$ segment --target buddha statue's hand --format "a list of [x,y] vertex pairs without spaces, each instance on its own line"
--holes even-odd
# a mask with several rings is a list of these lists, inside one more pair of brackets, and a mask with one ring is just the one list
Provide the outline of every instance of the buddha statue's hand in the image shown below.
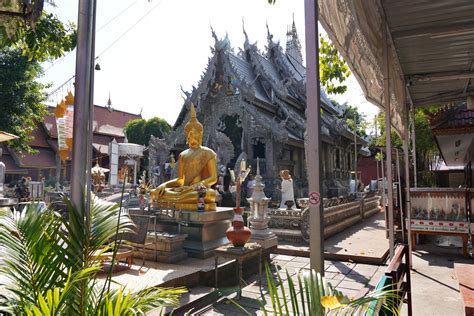
[[203,191],[207,190],[207,187],[201,182],[197,182],[199,183],[196,183],[191,186],[193,191]]
[[166,186],[162,184],[160,185],[154,190],[154,194],[155,196],[160,197],[165,193],[166,187]]

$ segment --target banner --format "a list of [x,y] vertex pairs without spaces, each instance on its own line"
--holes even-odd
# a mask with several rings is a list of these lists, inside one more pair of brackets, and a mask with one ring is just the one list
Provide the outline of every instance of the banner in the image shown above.
[[74,99],[74,97],[70,91],[69,91],[64,101],[63,99],[57,106],[55,111],[56,117],[56,121],[58,136],[58,149],[60,158],[63,162],[69,157],[69,153],[72,148],[73,126]]

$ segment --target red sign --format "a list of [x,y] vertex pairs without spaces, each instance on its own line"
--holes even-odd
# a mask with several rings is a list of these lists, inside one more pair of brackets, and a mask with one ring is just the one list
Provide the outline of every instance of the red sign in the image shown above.
[[319,205],[321,200],[320,194],[317,192],[310,192],[309,195],[309,202],[314,205]]

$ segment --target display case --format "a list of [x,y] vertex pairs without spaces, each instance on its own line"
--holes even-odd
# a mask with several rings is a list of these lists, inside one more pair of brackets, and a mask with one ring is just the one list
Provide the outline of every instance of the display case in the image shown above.
[[422,231],[464,233],[469,233],[470,215],[467,211],[471,209],[472,201],[470,191],[465,189],[435,188],[417,188],[415,189],[410,189],[411,213],[411,229],[417,231]]

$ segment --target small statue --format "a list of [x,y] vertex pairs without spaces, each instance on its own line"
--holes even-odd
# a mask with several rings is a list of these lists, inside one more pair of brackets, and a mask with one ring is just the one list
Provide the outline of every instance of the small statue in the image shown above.
[[288,201],[292,201],[291,209],[296,209],[296,206],[294,202],[294,195],[293,180],[290,175],[289,170],[281,170],[280,173],[280,177],[282,178],[281,187],[282,196],[280,206],[280,208],[286,208],[287,204],[285,203]]
[[96,165],[92,168],[91,177],[95,192],[102,192],[105,186],[105,174],[101,167],[99,165],[96,161]]
[[25,200],[29,198],[30,197],[29,184],[29,183],[31,179],[30,177],[22,177],[21,180],[19,180],[15,188],[15,197],[16,197],[21,200]]
[[177,178],[164,182],[150,193],[153,206],[162,208],[197,211],[204,207],[204,211],[216,211],[216,192],[210,187],[217,182],[217,165],[215,152],[209,148],[202,146],[203,127],[196,117],[196,112],[193,104],[191,102],[190,111],[191,117],[189,122],[185,125],[184,130],[189,148],[179,155],[177,166],[178,170],[178,174]]
[[140,210],[143,211],[145,210],[147,202],[146,198],[146,194],[149,190],[149,184],[146,180],[146,171],[144,171],[140,179],[139,180],[139,184],[137,188],[137,194],[139,205]]

